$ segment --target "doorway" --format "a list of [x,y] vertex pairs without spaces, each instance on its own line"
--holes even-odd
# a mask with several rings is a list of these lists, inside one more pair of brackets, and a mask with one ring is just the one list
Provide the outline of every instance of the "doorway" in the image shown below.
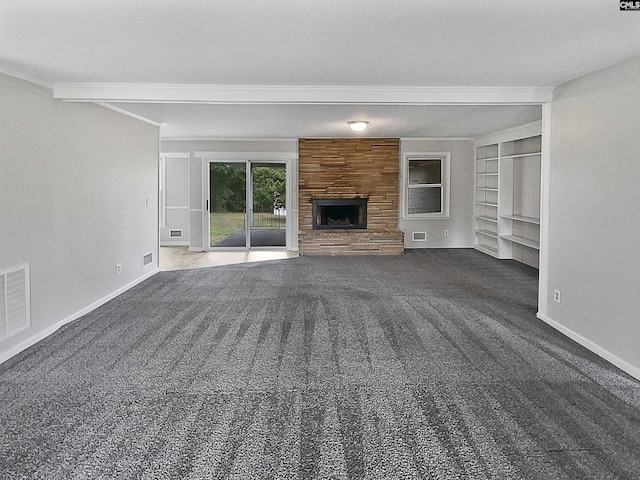
[[208,247],[212,250],[281,249],[287,248],[287,175],[286,162],[239,160],[230,161],[210,160],[208,164],[208,199],[207,203],[208,217]]

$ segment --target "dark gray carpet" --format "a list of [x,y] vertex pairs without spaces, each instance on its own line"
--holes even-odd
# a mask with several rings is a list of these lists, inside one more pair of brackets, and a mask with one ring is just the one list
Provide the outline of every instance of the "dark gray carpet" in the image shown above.
[[282,261],[159,274],[0,366],[0,471],[3,478],[71,479],[78,478],[223,478],[246,479],[289,478],[446,479],[469,478],[522,479],[636,479],[640,477],[640,384],[536,320],[536,271],[516,263],[499,261],[472,250],[428,250],[395,257],[306,257]]

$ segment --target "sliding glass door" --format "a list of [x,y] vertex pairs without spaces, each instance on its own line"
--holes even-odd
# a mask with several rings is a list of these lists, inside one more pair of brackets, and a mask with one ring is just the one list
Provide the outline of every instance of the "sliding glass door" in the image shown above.
[[282,163],[239,161],[230,162],[209,161],[209,247],[213,249],[237,249],[286,247],[286,165]]
[[252,163],[250,169],[250,179],[251,205],[249,218],[250,224],[250,247],[286,247],[286,171],[285,164],[274,164]]
[[246,189],[247,179],[245,163],[232,163],[210,162],[209,167],[209,247],[242,248],[247,246],[247,228]]

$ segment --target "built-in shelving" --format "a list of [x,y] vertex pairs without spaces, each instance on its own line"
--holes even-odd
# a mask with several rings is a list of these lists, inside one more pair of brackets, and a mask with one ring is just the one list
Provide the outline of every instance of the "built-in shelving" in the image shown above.
[[540,223],[540,219],[538,218],[529,217],[516,215],[501,215],[501,218],[503,218],[521,222],[529,223],[539,225]]
[[500,238],[507,240],[511,242],[529,247],[534,249],[539,250],[539,242],[522,237],[514,235],[501,235]]
[[477,230],[476,229],[476,234],[485,236],[493,238],[497,238],[497,233],[488,230],[481,229]]
[[479,243],[475,245],[476,249],[483,252],[493,256],[497,256],[497,248],[492,245],[482,244],[483,243]]
[[540,198],[541,131],[539,122],[504,132],[499,132],[478,142],[476,146],[475,173],[475,210],[474,247],[480,251],[499,258],[515,259],[537,268],[539,252]]
[[541,153],[539,152],[532,152],[534,153],[529,153],[514,155],[506,155],[500,158],[508,159],[506,158],[521,158],[538,155]]
[[490,255],[497,256],[498,250],[498,230],[499,174],[499,149],[497,143],[479,145],[476,150],[475,173],[475,230],[474,235],[476,248]]

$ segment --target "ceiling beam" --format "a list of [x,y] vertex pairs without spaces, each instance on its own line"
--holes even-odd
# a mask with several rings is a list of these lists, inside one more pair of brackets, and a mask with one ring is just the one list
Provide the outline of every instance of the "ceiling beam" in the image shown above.
[[55,83],[53,90],[54,98],[67,101],[82,102],[194,103],[199,104],[355,104],[378,105],[477,104],[542,104],[551,102],[554,88],[550,87],[398,87],[342,86],[275,86],[185,85],[139,84],[71,83]]

